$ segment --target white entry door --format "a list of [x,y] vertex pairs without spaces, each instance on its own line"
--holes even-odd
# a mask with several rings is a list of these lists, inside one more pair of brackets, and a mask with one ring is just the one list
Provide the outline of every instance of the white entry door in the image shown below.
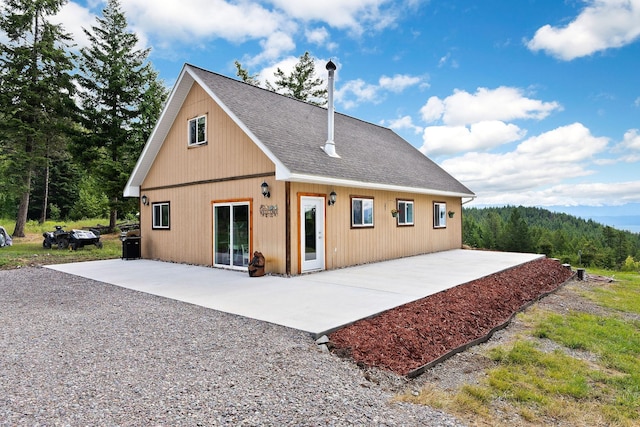
[[319,197],[301,196],[300,203],[300,223],[301,271],[305,272],[325,269],[325,249],[324,228],[325,224],[324,197]]

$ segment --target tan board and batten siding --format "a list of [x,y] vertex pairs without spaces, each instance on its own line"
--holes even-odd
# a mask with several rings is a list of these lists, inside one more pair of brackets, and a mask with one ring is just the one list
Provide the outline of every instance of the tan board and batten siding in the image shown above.
[[[286,184],[275,180],[275,166],[239,127],[198,84],[194,84],[185,101],[141,186],[140,194],[148,197],[150,205],[141,207],[142,254],[145,258],[205,265],[213,265],[213,202],[250,201],[251,232],[250,251],[259,250],[265,255],[268,273],[286,274]],[[300,195],[318,195],[327,197],[332,190],[338,194],[336,205],[326,206],[325,247],[326,268],[331,269],[461,247],[461,199],[456,197],[446,197],[299,183],[290,184],[290,222],[291,274],[299,274],[298,200]],[[350,196],[372,197],[374,201],[374,228],[354,228],[350,226]],[[188,120],[203,115],[207,115],[207,145],[187,147]],[[396,206],[396,199],[414,200],[415,226],[399,227],[389,211]],[[158,202],[170,202],[171,222],[169,230],[153,230],[151,226],[152,204]],[[447,228],[437,229],[433,227],[433,202],[446,202],[448,211],[456,212],[452,218],[447,217]],[[262,205],[278,207],[278,216],[264,216],[259,213]],[[262,197],[260,185],[264,180],[270,185],[271,198]]]

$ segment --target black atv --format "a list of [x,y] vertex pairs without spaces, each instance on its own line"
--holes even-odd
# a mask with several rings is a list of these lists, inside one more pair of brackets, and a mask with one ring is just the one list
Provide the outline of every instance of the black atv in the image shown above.
[[72,250],[76,250],[85,246],[92,244],[101,249],[104,245],[100,240],[100,232],[94,229],[90,230],[77,230],[75,229],[69,232],[63,230],[62,226],[55,226],[55,230],[52,232],[47,232],[43,233],[44,238],[43,247],[47,249],[54,247],[61,249],[71,248]]

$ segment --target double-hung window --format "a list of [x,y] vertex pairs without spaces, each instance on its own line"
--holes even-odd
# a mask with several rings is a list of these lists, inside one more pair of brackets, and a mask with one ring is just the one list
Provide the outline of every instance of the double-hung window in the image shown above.
[[397,209],[398,213],[397,218],[397,224],[401,226],[414,225],[414,201],[410,200],[397,200]]
[[207,142],[206,137],[207,134],[206,129],[206,117],[207,116],[203,115],[198,117],[190,119],[188,123],[188,146],[195,146],[204,144]]
[[169,202],[161,202],[159,203],[153,203],[152,206],[153,215],[152,222],[152,229],[170,229],[170,206]]
[[351,227],[373,227],[373,198],[357,197],[351,197]]
[[434,208],[434,228],[446,228],[446,203],[436,202],[433,204]]

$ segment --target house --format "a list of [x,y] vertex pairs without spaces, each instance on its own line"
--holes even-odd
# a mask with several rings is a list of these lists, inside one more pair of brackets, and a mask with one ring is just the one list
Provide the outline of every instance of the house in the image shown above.
[[406,141],[389,129],[333,111],[333,78],[335,64],[328,62],[329,108],[318,107],[187,64],[183,67],[160,118],[137,163],[124,190],[124,197],[140,197],[141,253],[144,258],[246,270],[254,251],[260,251],[265,256],[267,273],[294,275],[462,247],[462,199],[476,197],[472,192]]

